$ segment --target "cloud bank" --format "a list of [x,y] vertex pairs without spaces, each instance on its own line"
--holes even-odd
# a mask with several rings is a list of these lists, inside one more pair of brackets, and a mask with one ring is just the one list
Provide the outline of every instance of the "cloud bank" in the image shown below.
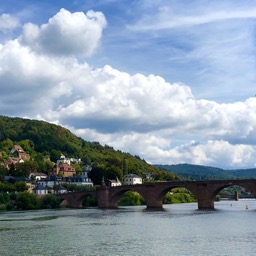
[[139,73],[133,75],[119,70],[108,65],[98,68],[93,68],[85,60],[81,61],[77,56],[89,57],[99,46],[103,31],[107,23],[103,13],[91,11],[85,13],[73,13],[63,9],[50,19],[47,24],[40,25],[29,23],[24,24],[22,33],[19,37],[0,44],[0,104],[1,114],[11,116],[17,116],[41,119],[65,126],[78,135],[89,141],[97,141],[137,155],[151,163],[165,164],[182,163],[188,163],[217,166],[227,168],[233,168],[254,167],[256,162],[256,98],[252,97],[240,102],[228,103],[219,103],[203,99],[196,99],[188,85],[177,83],[170,83],[163,78],[153,74],[146,76]]

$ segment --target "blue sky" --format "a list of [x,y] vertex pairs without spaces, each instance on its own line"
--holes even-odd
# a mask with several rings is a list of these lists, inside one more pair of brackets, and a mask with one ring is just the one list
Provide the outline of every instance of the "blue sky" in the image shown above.
[[64,1],[11,0],[0,3],[0,114],[46,120],[66,127],[79,136],[90,141],[97,141],[140,156],[151,163],[165,164],[188,163],[208,165],[226,168],[246,168],[255,167],[256,161],[256,126],[255,55],[256,1],[206,0],[189,1],[181,0],[164,0],[148,1],[144,0],[124,1],[109,0],[103,1],[84,0]]

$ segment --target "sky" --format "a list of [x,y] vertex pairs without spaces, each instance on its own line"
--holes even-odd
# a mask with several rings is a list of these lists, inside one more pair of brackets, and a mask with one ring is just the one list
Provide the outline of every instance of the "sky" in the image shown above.
[[141,157],[151,164],[174,164],[185,163],[212,166],[227,169],[255,168],[256,162],[256,0],[237,1],[233,0],[153,0],[55,0],[0,0],[0,115],[42,120],[68,128],[74,134],[88,141],[95,141]]

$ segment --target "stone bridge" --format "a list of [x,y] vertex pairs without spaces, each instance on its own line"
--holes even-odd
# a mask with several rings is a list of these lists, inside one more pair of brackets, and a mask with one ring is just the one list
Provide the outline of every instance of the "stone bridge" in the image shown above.
[[58,195],[62,202],[64,200],[69,207],[76,208],[81,208],[83,200],[88,196],[93,196],[97,198],[99,208],[109,209],[118,207],[118,201],[125,192],[130,191],[138,192],[145,200],[147,208],[152,209],[163,208],[163,198],[168,192],[174,188],[186,188],[196,197],[198,204],[198,209],[214,209],[214,198],[220,191],[226,187],[237,185],[243,187],[255,197],[256,197],[256,180],[252,179],[247,179],[245,180],[231,180],[185,181],[175,181],[161,182],[149,183],[134,185],[128,185],[113,187],[101,187],[94,191],[78,192],[67,193]]

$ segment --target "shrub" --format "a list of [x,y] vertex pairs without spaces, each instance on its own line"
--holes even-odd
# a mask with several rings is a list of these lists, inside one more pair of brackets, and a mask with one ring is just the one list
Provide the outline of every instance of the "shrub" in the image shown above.
[[145,204],[145,201],[141,195],[135,192],[129,191],[127,192],[121,197],[119,201],[119,205],[124,206],[138,205],[142,205]]
[[21,192],[17,195],[16,204],[18,209],[27,210],[39,209],[41,205],[40,201],[37,197],[36,195],[28,193],[29,192]]
[[54,195],[50,194],[45,196],[41,199],[41,202],[42,208],[48,209],[52,209],[59,208],[60,206],[60,201],[58,197]]

